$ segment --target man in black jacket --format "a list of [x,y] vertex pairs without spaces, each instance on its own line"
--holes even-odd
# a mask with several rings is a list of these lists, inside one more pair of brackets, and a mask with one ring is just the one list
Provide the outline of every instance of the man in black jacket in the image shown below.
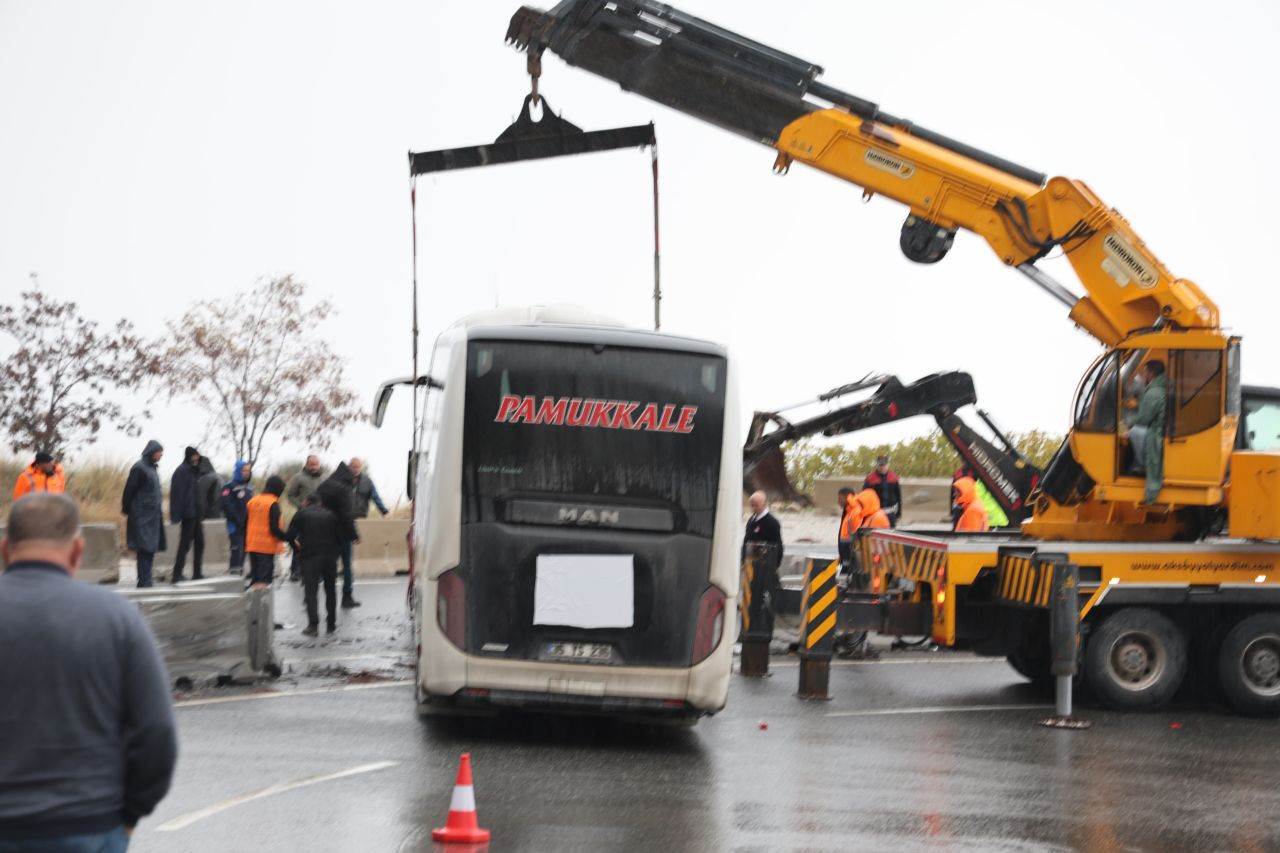
[[749,548],[752,544],[768,546],[768,550],[754,555],[758,571],[766,572],[762,581],[765,594],[765,604],[770,620],[774,618],[781,589],[778,571],[783,553],[783,546],[780,523],[768,510],[766,494],[761,490],[750,495],[749,502],[752,513],[747,522],[743,545],[743,557],[747,556]]
[[199,471],[202,458],[197,449],[189,446],[185,448],[183,462],[176,468],[171,478],[170,501],[170,522],[180,525],[179,538],[172,575],[172,583],[176,584],[183,580],[184,565],[188,550],[193,547],[193,579],[198,580],[203,578],[202,570],[204,547],[203,525],[198,492]]
[[287,539],[294,548],[298,549],[303,576],[304,598],[309,623],[302,633],[307,636],[317,636],[319,617],[317,595],[319,586],[323,584],[325,594],[327,632],[332,633],[336,628],[336,585],[337,563],[344,537],[348,535],[349,525],[328,507],[322,504],[318,495],[312,495],[305,498],[303,508],[295,514],[286,533]]
[[318,486],[317,493],[322,504],[332,511],[341,521],[344,538],[339,555],[344,558],[342,608],[347,609],[362,606],[353,598],[353,574],[350,557],[352,545],[359,541],[355,520],[353,495],[353,488],[356,482],[356,475],[345,462],[341,462],[328,478]]
[[63,494],[37,493],[17,501],[10,510],[5,538],[0,541],[0,555],[8,567],[0,581],[0,850],[72,850],[123,851],[138,820],[150,814],[169,789],[178,747],[169,681],[154,640],[135,604],[107,589],[73,580],[85,551],[76,504]]
[[780,524],[777,520],[769,511],[767,505],[767,495],[762,491],[757,491],[750,496],[749,501],[752,513],[746,525],[744,543],[763,543],[775,546],[778,560],[780,561],[783,553],[783,545]]
[[891,526],[895,527],[901,514],[902,506],[901,487],[899,477],[890,467],[890,457],[886,455],[877,456],[875,468],[864,480],[863,489],[873,489],[878,495],[881,508],[889,518]]

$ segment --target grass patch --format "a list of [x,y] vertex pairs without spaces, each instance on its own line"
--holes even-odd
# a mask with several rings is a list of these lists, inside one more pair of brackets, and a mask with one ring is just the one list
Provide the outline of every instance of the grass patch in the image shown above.
[[[64,463],[67,491],[78,502],[83,522],[121,522],[120,504],[124,486],[132,463],[101,457],[87,459],[83,464],[71,465]],[[0,514],[6,516],[12,501],[13,489],[19,475],[26,470],[31,462],[20,457],[0,457]]]

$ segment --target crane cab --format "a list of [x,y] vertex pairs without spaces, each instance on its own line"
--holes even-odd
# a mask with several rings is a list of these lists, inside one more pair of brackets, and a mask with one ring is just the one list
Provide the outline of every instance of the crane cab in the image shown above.
[[[1067,445],[1046,474],[1041,505],[1027,532],[1049,538],[1164,538],[1187,522],[1170,511],[1178,507],[1215,508],[1225,503],[1225,485],[1241,412],[1239,339],[1207,331],[1169,330],[1133,334],[1096,360],[1078,386]],[[1146,476],[1129,429],[1142,392],[1136,381],[1143,366],[1154,359],[1164,364],[1167,387],[1163,436],[1163,484],[1151,508],[1143,504]]]

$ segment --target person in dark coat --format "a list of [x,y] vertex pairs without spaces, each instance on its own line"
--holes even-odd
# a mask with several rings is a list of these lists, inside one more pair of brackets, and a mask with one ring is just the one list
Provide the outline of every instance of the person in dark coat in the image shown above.
[[[359,541],[354,515],[353,487],[356,481],[356,475],[345,462],[341,462],[334,471],[318,488],[316,493],[324,506],[334,513],[339,520],[343,539],[340,554],[347,553],[352,544]],[[343,579],[343,592],[341,606],[347,609],[362,606],[353,598],[353,575],[350,559],[344,564]]]
[[781,590],[778,571],[783,554],[783,545],[780,522],[769,512],[766,492],[756,491],[749,497],[749,505],[752,511],[746,525],[743,544],[743,557],[747,555],[752,545],[769,546],[767,551],[755,554],[757,570],[765,572],[762,588],[765,592],[765,608],[769,614],[770,624],[775,616]]
[[336,628],[336,578],[338,558],[342,544],[348,535],[349,524],[322,502],[318,493],[304,498],[304,506],[293,516],[285,537],[299,553],[304,585],[304,599],[308,617],[308,626],[301,632],[308,637],[318,634],[319,615],[317,595],[319,586],[323,584],[326,602],[327,630],[331,634]]
[[196,482],[196,492],[198,512],[201,519],[217,519],[223,517],[220,498],[221,490],[224,479],[215,469],[211,461],[206,457],[202,455],[199,463]]
[[783,554],[783,545],[780,524],[776,518],[769,512],[766,494],[760,490],[750,495],[749,502],[752,513],[747,522],[743,543],[760,543],[775,546],[779,562]]
[[229,574],[236,576],[242,575],[245,558],[245,543],[247,519],[247,504],[254,494],[250,482],[252,471],[250,463],[243,460],[237,460],[232,480],[225,485],[221,492],[221,505],[225,519],[229,540]]
[[196,448],[188,446],[185,450],[183,462],[176,468],[171,478],[170,499],[170,521],[180,526],[179,538],[172,575],[172,583],[176,584],[183,580],[185,560],[189,549],[193,549],[193,580],[202,579],[204,544],[203,528],[198,496],[198,474],[201,456]]
[[875,467],[864,480],[863,488],[876,490],[881,509],[888,516],[891,526],[895,527],[900,516],[902,507],[901,486],[898,474],[890,469],[890,456],[882,455],[877,458]]
[[122,496],[122,512],[126,517],[126,543],[128,548],[135,551],[137,559],[137,587],[152,587],[152,569],[155,553],[166,550],[165,531],[163,517],[162,488],[157,465],[163,454],[163,447],[158,441],[149,440],[140,459],[131,468]]

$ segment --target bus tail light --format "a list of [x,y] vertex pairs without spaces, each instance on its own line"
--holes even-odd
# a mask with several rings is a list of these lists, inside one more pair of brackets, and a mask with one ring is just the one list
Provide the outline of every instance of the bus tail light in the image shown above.
[[698,663],[708,658],[719,644],[724,630],[726,597],[724,592],[715,586],[709,586],[703,594],[700,600],[693,647],[693,663]]
[[437,581],[437,621],[441,630],[452,643],[460,649],[465,650],[465,587],[461,576],[453,569],[442,574]]

